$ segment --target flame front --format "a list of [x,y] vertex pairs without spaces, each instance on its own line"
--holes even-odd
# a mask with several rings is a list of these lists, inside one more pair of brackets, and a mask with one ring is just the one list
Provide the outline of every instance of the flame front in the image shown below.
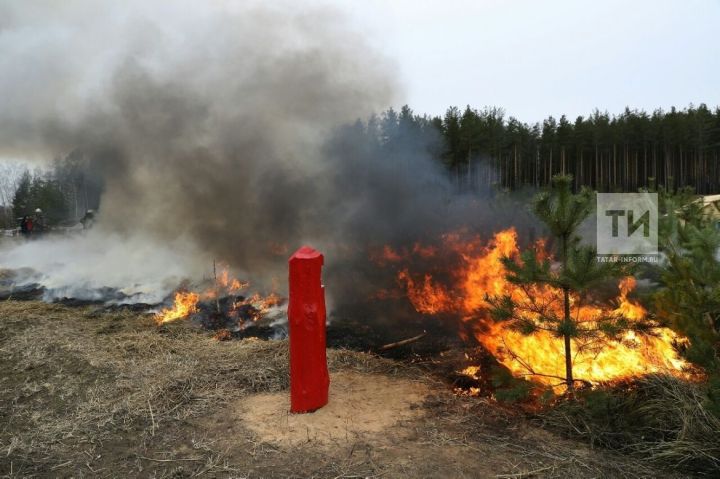
[[[180,291],[175,293],[173,306],[165,308],[155,314],[155,320],[158,324],[162,324],[185,318],[199,312],[199,305],[201,301],[217,300],[223,296],[236,295],[242,290],[248,287],[250,283],[230,277],[227,268],[223,268],[217,276],[213,286],[199,293],[193,292]],[[265,313],[282,302],[282,298],[273,293],[267,296],[262,296],[258,292],[246,298],[239,299],[232,304],[229,313],[235,313],[245,306],[253,307],[246,311],[252,321],[256,321],[265,315]]]
[[200,300],[200,295],[193,292],[177,292],[174,299],[174,303],[172,307],[163,309],[155,315],[155,319],[158,324],[162,324],[184,318],[198,311],[198,303]]
[[[459,255],[461,265],[452,273],[453,283],[450,288],[434,281],[431,275],[425,273],[420,280],[415,280],[407,269],[399,270],[397,278],[416,310],[424,314],[454,313],[459,315],[474,337],[517,377],[525,377],[547,385],[557,386],[565,375],[565,356],[563,342],[550,332],[542,330],[527,336],[513,329],[506,323],[493,321],[489,314],[488,296],[510,295],[519,305],[530,306],[530,300],[561,313],[562,309],[562,291],[548,286],[534,286],[526,289],[508,282],[501,258],[519,255],[516,231],[512,228],[497,233],[486,245],[477,237],[467,241],[461,240],[462,234],[449,234],[444,237],[444,248]],[[667,328],[657,327],[651,335],[639,335],[632,331],[623,332],[619,339],[599,341],[572,339],[574,377],[592,383],[618,380],[649,373],[666,372],[688,378],[688,365],[679,355],[675,345],[688,341]],[[613,305],[604,307],[590,304],[581,304],[576,296],[571,297],[574,319],[588,327],[592,327],[602,315],[621,314],[630,321],[645,319],[648,312],[640,305],[627,297],[636,285],[633,277],[623,278],[619,285],[620,293]],[[541,240],[536,245],[536,255],[547,257],[544,244]],[[476,376],[478,369],[466,369],[469,376]]]
[[446,310],[452,306],[452,299],[442,285],[433,283],[432,278],[430,274],[425,274],[422,282],[416,284],[406,268],[398,273],[398,280],[406,284],[407,293],[410,300],[418,311],[428,314],[434,314]]

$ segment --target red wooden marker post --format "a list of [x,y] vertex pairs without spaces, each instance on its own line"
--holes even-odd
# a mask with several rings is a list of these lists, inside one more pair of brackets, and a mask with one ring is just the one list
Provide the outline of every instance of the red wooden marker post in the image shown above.
[[310,412],[320,408],[328,402],[329,379],[326,356],[326,333],[325,329],[326,315],[324,289],[321,283],[321,271],[324,259],[322,254],[310,247],[303,246],[293,254],[289,261],[289,304],[288,309],[290,344],[290,366],[291,412],[296,413]]

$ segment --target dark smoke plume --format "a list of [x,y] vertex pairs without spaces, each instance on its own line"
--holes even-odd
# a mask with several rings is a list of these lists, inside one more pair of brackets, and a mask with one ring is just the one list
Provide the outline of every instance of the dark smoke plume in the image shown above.
[[147,230],[167,238],[188,234],[203,247],[236,264],[249,265],[266,256],[264,246],[312,239],[315,229],[305,219],[326,202],[328,165],[320,159],[322,142],[333,127],[391,104],[395,91],[386,60],[366,48],[361,37],[345,28],[340,15],[317,9],[296,13],[260,7],[223,6],[209,2],[156,3],[149,8],[140,2],[127,2],[104,11],[93,2],[3,2],[0,6],[1,25],[0,50],[4,59],[0,83],[5,101],[0,116],[0,146],[6,155],[58,155],[80,148],[88,157],[89,167],[105,180],[106,190],[101,204],[104,222],[117,230]]
[[317,7],[296,11],[221,2],[118,2],[113,4],[85,1],[53,2],[18,2],[0,1],[0,156],[46,158],[81,151],[92,177],[105,187],[100,206],[101,228],[127,237],[141,233],[169,246],[177,237],[194,243],[203,259],[217,258],[255,277],[283,276],[287,255],[304,243],[311,243],[331,256],[352,255],[354,246],[432,234],[460,223],[489,224],[495,212],[483,205],[452,202],[450,183],[426,154],[433,145],[422,144],[411,135],[388,156],[369,148],[356,127],[346,126],[398,101],[393,64],[366,45],[337,12]]

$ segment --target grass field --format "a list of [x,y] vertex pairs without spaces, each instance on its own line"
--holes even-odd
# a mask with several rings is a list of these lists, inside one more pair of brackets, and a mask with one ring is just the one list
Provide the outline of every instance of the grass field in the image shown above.
[[635,460],[560,437],[532,425],[521,416],[486,399],[459,397],[412,366],[353,351],[329,350],[331,385],[330,405],[310,415],[288,415],[288,358],[286,341],[216,341],[210,332],[199,330],[181,322],[158,328],[150,316],[126,312],[104,312],[91,308],[74,308],[37,302],[2,301],[0,309],[0,477],[319,477],[326,478],[394,477],[675,477],[639,464]]

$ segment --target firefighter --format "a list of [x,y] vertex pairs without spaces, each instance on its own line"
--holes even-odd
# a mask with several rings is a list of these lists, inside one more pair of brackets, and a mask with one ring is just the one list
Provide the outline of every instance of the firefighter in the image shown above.
[[83,217],[80,221],[83,225],[83,229],[87,230],[91,228],[92,228],[93,225],[95,221],[95,214],[94,210],[90,209],[88,209]]
[[31,217],[27,215],[22,217],[20,224],[20,229],[21,235],[27,238],[32,234],[33,226],[33,222]]
[[33,222],[32,233],[30,234],[36,235],[40,235],[45,232],[47,227],[46,223],[45,218],[41,209],[37,208],[34,215]]

